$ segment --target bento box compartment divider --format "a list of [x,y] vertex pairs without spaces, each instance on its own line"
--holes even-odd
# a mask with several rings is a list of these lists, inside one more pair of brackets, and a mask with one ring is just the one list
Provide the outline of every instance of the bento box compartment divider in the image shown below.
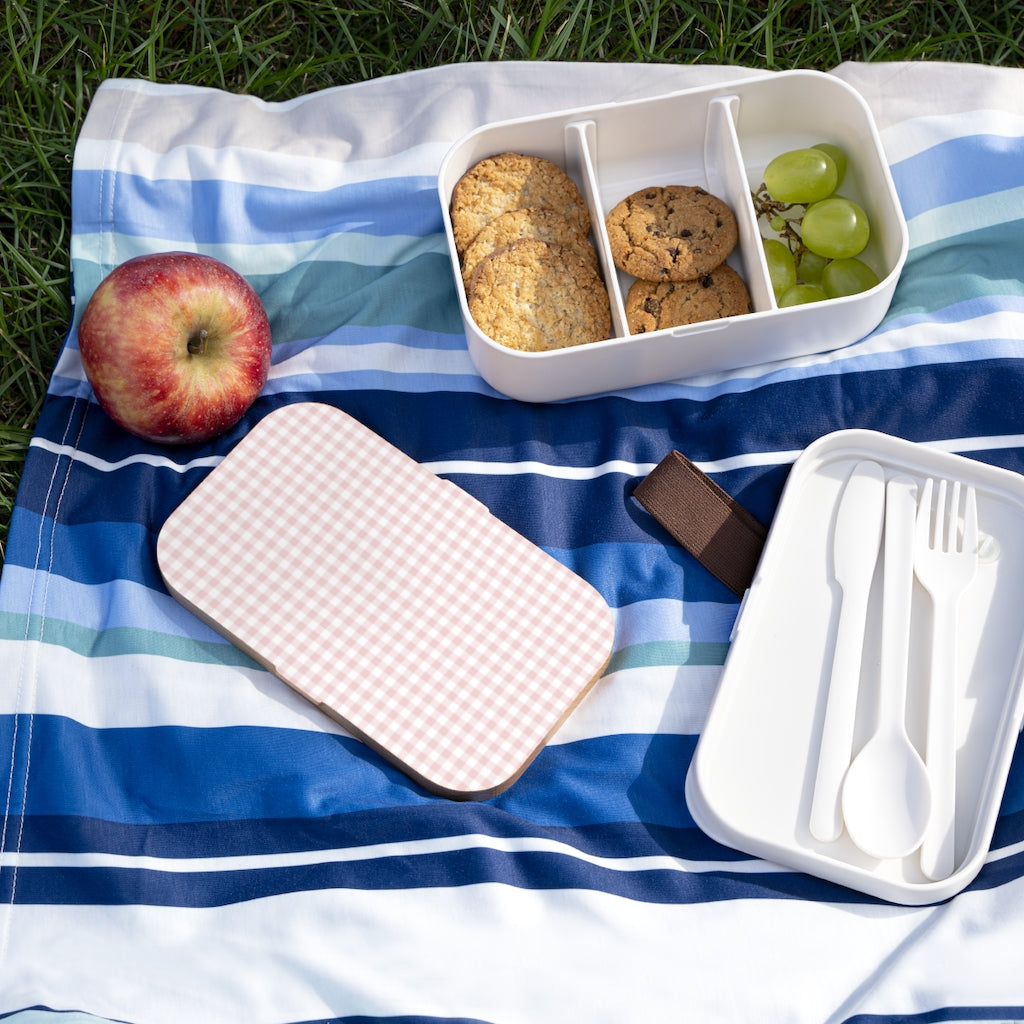
[[611,255],[611,251],[600,194],[599,180],[597,172],[597,122],[592,119],[567,122],[564,127],[566,171],[578,182],[590,211],[594,240],[609,298],[612,323],[612,337],[623,337],[628,334],[624,300],[617,272]]
[[705,173],[709,191],[726,200],[734,211],[740,239],[733,256],[743,264],[739,269],[747,284],[753,311],[762,311],[776,308],[755,211],[751,197],[736,126],[736,118],[741,101],[738,95],[713,96],[709,101],[705,132]]

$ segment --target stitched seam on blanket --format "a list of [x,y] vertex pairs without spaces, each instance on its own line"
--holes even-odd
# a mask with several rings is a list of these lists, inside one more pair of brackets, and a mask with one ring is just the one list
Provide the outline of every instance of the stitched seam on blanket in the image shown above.
[[[26,622],[24,638],[25,643],[19,667],[15,701],[10,753],[11,763],[7,783],[2,829],[0,833],[0,852],[7,852],[7,836],[17,768],[22,701],[28,679],[31,673],[28,666],[30,659],[35,659],[35,652],[31,640],[31,615]],[[34,607],[46,521],[45,513],[40,519],[29,597],[29,609]],[[59,459],[54,462],[44,501],[44,513],[49,507],[60,463]],[[8,915],[0,941],[0,966],[4,962],[11,926],[11,915]],[[10,906],[14,906],[17,878],[17,861],[15,857],[12,867]],[[61,441],[66,440],[72,423],[76,403],[72,403]],[[52,565],[53,554],[52,549],[56,522],[52,519],[50,531],[50,551],[47,564]],[[20,825],[14,851],[16,855],[20,849],[23,829]],[[43,636],[43,623],[40,619],[37,635],[37,640]],[[23,800],[27,784],[27,762],[23,790]],[[41,608],[45,607],[46,584]],[[29,743],[31,740],[31,722],[29,728]],[[22,812],[21,821],[23,826],[24,816]]]
[[[11,746],[11,761],[0,841],[0,852],[6,852],[7,834],[15,783],[22,700],[27,720],[27,735],[25,741],[25,761],[21,785],[21,809],[17,834],[12,851],[14,855],[11,868],[10,907],[15,905],[18,874],[18,855],[21,849],[26,813],[34,722],[32,706],[38,670],[38,645],[45,636],[46,604],[53,565],[56,528],[67,485],[77,461],[68,457],[50,521],[47,562],[39,608],[36,644],[31,643],[31,615],[26,623],[24,652],[19,673]],[[30,607],[34,602],[36,582],[39,577],[46,516],[41,519],[30,593]],[[0,939],[0,968],[4,962],[12,925],[12,915],[8,914]],[[62,440],[66,440],[72,429],[81,400],[76,398],[69,411]],[[62,458],[55,462],[47,490],[46,507],[53,492]],[[79,419],[79,426],[75,438],[75,448],[79,445],[88,411],[88,404]]]
[[[44,639],[46,620],[46,603],[53,564],[56,529],[62,503],[76,459],[69,457],[50,520],[46,574],[39,604],[36,644],[31,643],[31,614],[26,621],[25,648],[19,669],[11,745],[11,762],[0,834],[0,852],[7,852],[8,828],[17,772],[21,708],[24,699],[27,718],[27,737],[25,741],[25,762],[21,787],[21,811],[17,835],[13,848],[9,906],[13,909],[16,899],[18,872],[18,857],[23,839],[31,764],[31,749],[34,721],[31,696],[38,681],[38,666],[37,645]],[[62,437],[62,444],[67,442],[77,417],[79,423],[73,446],[76,451],[81,441],[89,409],[88,399],[81,417],[77,416],[82,399],[75,398],[69,409]],[[110,139],[120,139],[119,126],[126,122],[125,107],[134,105],[134,93],[122,91],[111,117]],[[34,604],[46,523],[45,514],[40,522],[30,590],[30,609]],[[7,913],[0,936],[0,970],[5,962],[11,934],[13,914]],[[113,230],[113,197],[116,173],[113,168],[110,179],[108,215],[106,219],[111,228],[110,235],[116,241],[116,234]],[[48,509],[62,459],[57,459],[54,464],[46,494],[44,510]],[[103,192],[107,175],[104,171],[99,178],[98,206],[103,220]]]
[[[28,672],[26,668],[29,658],[33,656],[30,644],[31,620],[30,615],[26,622],[24,637],[25,644],[18,671],[10,752],[11,761],[7,783],[2,828],[0,832],[0,853],[7,851],[7,834],[16,773],[21,701]],[[39,577],[39,565],[46,520],[44,515],[40,520],[29,595],[29,609],[34,605],[36,585]],[[0,941],[0,964],[2,964],[6,950],[10,927],[9,914]],[[44,509],[48,508],[59,463],[58,459],[54,464],[45,498]],[[12,878],[10,904],[14,905],[14,900],[17,866],[16,861],[12,866]],[[65,438],[70,424],[70,415],[65,430]],[[19,828],[19,843],[22,834]]]

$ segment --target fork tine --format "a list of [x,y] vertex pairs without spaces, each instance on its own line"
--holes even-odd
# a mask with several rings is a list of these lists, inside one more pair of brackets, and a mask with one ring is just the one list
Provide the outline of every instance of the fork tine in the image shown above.
[[943,478],[939,480],[934,513],[934,517],[931,541],[931,545],[942,551],[945,538],[944,526],[945,522],[947,481]]
[[925,481],[921,492],[918,509],[915,542],[918,548],[931,546],[932,513],[932,503],[933,479],[929,477]]
[[978,529],[976,495],[974,486],[969,486],[966,491],[965,500],[963,543],[963,550],[968,553],[975,553],[978,548]]
[[947,525],[946,550],[951,553],[955,553],[960,550],[959,543],[960,493],[960,482],[955,480],[952,484],[949,506],[950,517]]

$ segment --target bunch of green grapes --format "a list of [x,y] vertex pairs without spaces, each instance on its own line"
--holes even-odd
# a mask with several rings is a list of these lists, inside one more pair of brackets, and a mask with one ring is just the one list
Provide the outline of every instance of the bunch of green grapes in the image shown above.
[[847,158],[841,147],[821,142],[815,146],[788,151],[774,158],[765,169],[763,183],[753,197],[757,217],[765,219],[778,237],[762,239],[773,290],[780,308],[861,292],[879,283],[878,274],[858,258],[868,243],[871,230],[869,220],[862,207],[837,192],[846,174]]

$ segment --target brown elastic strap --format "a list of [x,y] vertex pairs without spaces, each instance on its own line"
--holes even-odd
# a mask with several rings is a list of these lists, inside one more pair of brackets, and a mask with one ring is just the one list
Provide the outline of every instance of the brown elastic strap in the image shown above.
[[766,528],[702,471],[678,451],[671,451],[634,490],[635,497],[681,545],[736,594],[742,596],[752,580],[767,534]]

